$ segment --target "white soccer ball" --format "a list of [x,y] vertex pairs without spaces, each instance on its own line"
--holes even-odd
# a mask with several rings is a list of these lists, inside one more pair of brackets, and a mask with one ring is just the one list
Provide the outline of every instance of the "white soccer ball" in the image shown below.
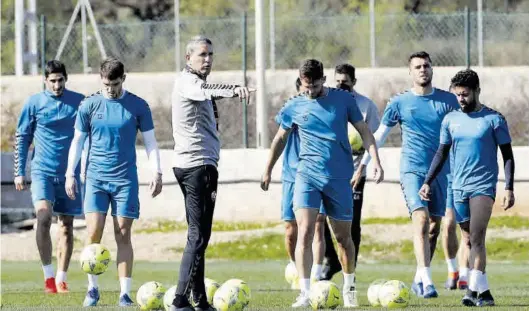
[[295,263],[290,262],[286,267],[285,269],[284,276],[287,283],[291,285],[293,284],[296,285],[299,281],[299,277],[297,271],[297,269]]
[[80,255],[80,262],[82,270],[86,273],[94,275],[99,275],[105,272],[109,265],[111,259],[111,255],[108,249],[104,246],[100,244],[90,244],[84,248]]
[[177,288],[176,284],[175,286],[170,287],[165,293],[163,299],[163,304],[166,311],[169,311],[174,300]]
[[370,285],[367,292],[367,297],[369,302],[372,306],[377,307],[381,306],[379,298],[379,291],[383,284],[387,282],[388,281],[383,279],[379,279],[374,281],[370,284]]
[[141,310],[163,310],[164,306],[164,297],[166,290],[164,286],[158,282],[152,281],[144,284],[140,287],[136,295],[136,301],[140,306]]
[[382,307],[393,308],[403,308],[407,307],[410,299],[409,289],[403,282],[396,280],[390,280],[383,284],[379,291],[379,300]]
[[337,285],[330,281],[319,281],[311,285],[310,294],[309,298],[311,307],[315,310],[322,309],[334,309],[343,304],[342,296],[340,291]]
[[233,283],[224,283],[216,292],[213,299],[213,307],[218,311],[241,311],[247,306],[249,302],[249,298],[242,288]]

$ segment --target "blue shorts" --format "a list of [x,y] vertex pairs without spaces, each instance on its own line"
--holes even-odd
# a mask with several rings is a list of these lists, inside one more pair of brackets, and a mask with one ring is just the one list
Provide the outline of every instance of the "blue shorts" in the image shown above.
[[352,221],[353,215],[353,194],[349,179],[337,179],[313,178],[297,173],[294,190],[294,204],[295,208],[318,208],[322,211],[322,203],[326,215],[332,219],[344,221]]
[[[38,201],[45,200],[52,203],[52,209],[55,214],[63,215],[76,216],[82,214],[82,197],[81,193],[78,193],[75,200],[72,200],[67,196],[65,188],[65,177],[52,177],[44,175],[36,174],[31,176],[31,190],[33,205]],[[77,179],[77,184],[79,188],[81,186],[78,176]]]
[[[282,215],[281,219],[284,221],[292,221],[296,220],[293,208],[294,187],[295,183],[288,181],[283,181],[282,184],[282,204],[281,202]],[[322,202],[320,208],[320,213],[325,215],[325,209]]]
[[456,220],[457,223],[462,223],[466,222],[470,220],[470,214],[469,199],[479,196],[490,196],[494,202],[496,195],[496,187],[491,187],[481,190],[469,191],[457,190],[453,190]]
[[446,208],[449,209],[453,209],[455,208],[454,201],[452,186],[452,179],[450,178],[448,178],[447,194],[446,201]]
[[416,210],[422,207],[427,207],[430,215],[444,217],[446,208],[447,190],[447,180],[445,175],[439,175],[432,183],[430,187],[431,189],[430,201],[425,201],[420,198],[419,191],[424,183],[425,178],[425,174],[411,173],[401,173],[400,178],[400,183],[409,212],[410,215]]
[[139,200],[139,186],[137,181],[124,180],[122,181],[103,181],[87,178],[85,184],[84,213],[96,213],[107,214],[109,206],[111,206],[111,215],[116,216],[135,219],[139,218],[139,211],[140,207]]

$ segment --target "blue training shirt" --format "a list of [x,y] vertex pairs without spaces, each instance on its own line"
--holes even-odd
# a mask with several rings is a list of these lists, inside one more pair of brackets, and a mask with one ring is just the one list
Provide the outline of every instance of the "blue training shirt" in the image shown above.
[[304,95],[299,95],[290,99],[281,110],[278,117],[281,121],[281,125],[285,130],[297,126],[300,140],[299,161],[297,173],[313,177],[322,177],[332,179],[351,179],[354,168],[351,149],[348,138],[347,124],[362,121],[363,117],[356,104],[355,98],[350,92],[333,88],[327,88],[328,94],[312,100]]
[[127,180],[132,181],[137,180],[136,151],[136,139],[137,131],[145,132],[154,129],[152,116],[149,106],[145,100],[125,90],[123,95],[117,99],[110,99],[105,97],[99,92],[87,97],[81,104],[75,125],[75,129],[89,134],[90,146],[86,176],[88,178],[106,181]]
[[30,97],[23,106],[18,122],[15,138],[15,176],[26,176],[26,163],[30,144],[34,143],[34,151],[31,163],[31,174],[40,174],[53,177],[65,177],[69,149],[74,135],[74,126],[79,106],[85,95],[65,89],[62,95],[58,97],[46,90]]
[[511,143],[511,139],[505,118],[498,112],[490,108],[484,106],[478,112],[465,113],[460,110],[449,113],[443,121],[440,139],[440,144],[452,144],[451,151],[451,158],[453,179],[452,188],[455,190],[470,191],[477,190],[483,190],[489,188],[495,188],[498,180],[497,150],[499,145]]
[[[281,180],[289,182],[295,182],[295,178],[299,161],[300,145],[300,140],[298,131],[297,126],[294,125],[288,137],[283,154],[283,159]],[[281,124],[281,120],[280,113],[278,113],[275,119],[278,124]]]
[[[390,128],[400,123],[402,135],[402,142],[400,168],[400,173],[414,173],[427,174],[431,163],[436,152],[439,146],[439,138],[442,121],[446,114],[459,108],[459,104],[455,95],[451,93],[435,88],[432,93],[428,95],[417,95],[410,91],[407,91],[392,98],[385,109],[381,122]],[[449,164],[448,163],[443,166],[442,174],[449,174]]]

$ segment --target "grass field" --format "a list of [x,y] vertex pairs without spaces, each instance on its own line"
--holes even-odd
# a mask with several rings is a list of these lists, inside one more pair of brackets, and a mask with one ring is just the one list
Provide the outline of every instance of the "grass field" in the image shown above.
[[[72,262],[72,269],[68,276],[71,293],[66,295],[45,295],[42,291],[42,273],[38,262],[19,262],[3,261],[2,266],[1,284],[2,288],[2,310],[79,310],[86,290],[86,277],[79,269],[76,262]],[[253,291],[249,310],[288,310],[298,293],[290,290],[283,277],[285,261],[217,261],[208,262],[206,276],[221,282],[231,278],[240,278],[246,280]],[[529,270],[526,262],[513,263],[499,262],[491,262],[488,269],[489,281],[497,306],[489,310],[529,310]],[[366,295],[368,284],[376,279],[383,278],[399,279],[409,284],[415,269],[415,265],[399,263],[382,264],[360,264],[357,273],[358,287],[361,310],[377,310],[368,306]],[[463,293],[459,291],[447,291],[441,288],[446,275],[446,268],[442,260],[436,260],[433,270],[433,276],[440,294],[438,299],[426,300],[412,297],[408,310],[468,310],[459,303]],[[166,263],[136,262],[134,269],[133,291],[137,290],[140,285],[148,281],[155,280],[163,283],[168,287],[176,282],[178,263]],[[119,291],[116,269],[114,265],[100,277],[100,287],[102,295],[99,310],[139,310],[139,308],[116,308]],[[334,281],[341,287],[341,275],[336,275]]]

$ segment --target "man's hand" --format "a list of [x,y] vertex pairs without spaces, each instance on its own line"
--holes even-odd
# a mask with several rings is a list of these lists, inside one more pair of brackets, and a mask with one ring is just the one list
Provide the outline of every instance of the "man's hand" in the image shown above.
[[[248,98],[249,99],[250,94],[256,91],[256,89],[245,87],[237,87],[234,89],[234,93],[238,96],[241,101]],[[247,102],[247,104],[249,104],[249,100]]]
[[68,196],[71,200],[74,200],[76,198],[77,188],[76,178],[73,176],[67,176],[66,178],[65,185],[65,189]]
[[351,180],[351,186],[353,190],[354,191],[355,191],[359,183],[362,176],[362,172],[365,167],[366,166],[361,164],[356,170],[356,171]]
[[269,185],[271,181],[271,175],[269,173],[265,173],[262,175],[261,184],[261,188],[262,190],[267,191],[269,187]]
[[151,193],[152,198],[154,198],[160,194],[162,190],[163,185],[162,182],[162,174],[158,173],[156,173],[149,185],[149,190]]
[[21,191],[26,189],[26,184],[25,177],[23,176],[16,176],[14,180],[15,187],[17,191]]
[[379,163],[375,163],[374,174],[374,180],[376,184],[380,183],[381,182],[384,180],[384,171],[382,167]]
[[513,191],[511,190],[505,190],[502,207],[506,210],[510,209],[513,205],[514,206],[515,201],[515,197]]
[[423,184],[421,188],[418,193],[421,199],[426,201],[430,201],[430,196],[431,190],[429,185],[427,184]]

